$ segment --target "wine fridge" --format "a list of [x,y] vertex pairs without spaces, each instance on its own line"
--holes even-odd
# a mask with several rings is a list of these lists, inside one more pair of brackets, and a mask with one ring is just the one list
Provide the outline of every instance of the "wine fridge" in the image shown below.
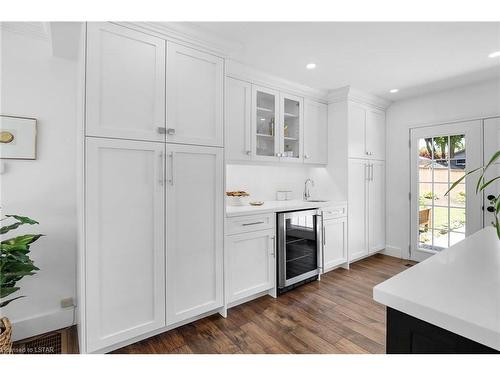
[[322,219],[321,210],[307,210],[277,213],[278,256],[277,260],[278,276],[278,293],[281,294],[292,288],[310,281],[317,280],[320,274],[322,257]]

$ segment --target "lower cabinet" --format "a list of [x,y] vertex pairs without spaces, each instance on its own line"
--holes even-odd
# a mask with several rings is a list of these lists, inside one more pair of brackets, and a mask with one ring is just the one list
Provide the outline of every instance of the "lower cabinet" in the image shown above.
[[341,218],[329,219],[323,221],[323,272],[327,271],[348,261],[347,256],[347,248],[346,244],[347,236],[347,220],[346,216]]
[[270,289],[274,287],[275,283],[275,233],[274,229],[259,231],[226,236],[226,243],[225,247],[227,256],[227,285],[226,289],[228,294],[226,303],[230,304],[240,300]]
[[223,306],[223,195],[223,152],[221,148],[198,146],[167,144],[167,186],[166,190],[167,200],[167,262],[166,280],[167,312],[167,326],[196,316]]
[[165,263],[164,220],[165,214],[163,176],[163,161],[165,144],[152,142],[91,138],[86,139],[85,235],[85,274],[80,276],[85,286],[84,324],[87,343],[82,351],[93,352],[155,330],[165,326]]

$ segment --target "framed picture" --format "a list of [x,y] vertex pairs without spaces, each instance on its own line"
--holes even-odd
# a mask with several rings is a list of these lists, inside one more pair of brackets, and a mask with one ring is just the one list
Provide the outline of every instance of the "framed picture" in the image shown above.
[[36,119],[32,118],[0,115],[0,159],[23,159],[32,160],[36,159]]

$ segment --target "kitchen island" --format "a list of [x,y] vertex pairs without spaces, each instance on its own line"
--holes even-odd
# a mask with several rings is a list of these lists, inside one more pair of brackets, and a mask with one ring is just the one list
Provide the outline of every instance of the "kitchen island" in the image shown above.
[[374,287],[373,296],[376,301],[387,306],[387,333],[386,352],[390,354],[397,353],[499,353],[500,349],[500,242],[493,227],[488,227],[468,237],[464,240]]

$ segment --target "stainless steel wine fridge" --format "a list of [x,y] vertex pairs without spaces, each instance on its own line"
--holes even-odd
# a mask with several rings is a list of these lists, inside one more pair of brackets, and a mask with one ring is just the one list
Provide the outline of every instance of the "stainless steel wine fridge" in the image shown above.
[[288,290],[304,283],[318,279],[321,268],[323,239],[322,241],[322,220],[321,211],[317,209],[278,213],[277,217],[278,251],[277,268],[278,266],[278,294],[282,294]]

